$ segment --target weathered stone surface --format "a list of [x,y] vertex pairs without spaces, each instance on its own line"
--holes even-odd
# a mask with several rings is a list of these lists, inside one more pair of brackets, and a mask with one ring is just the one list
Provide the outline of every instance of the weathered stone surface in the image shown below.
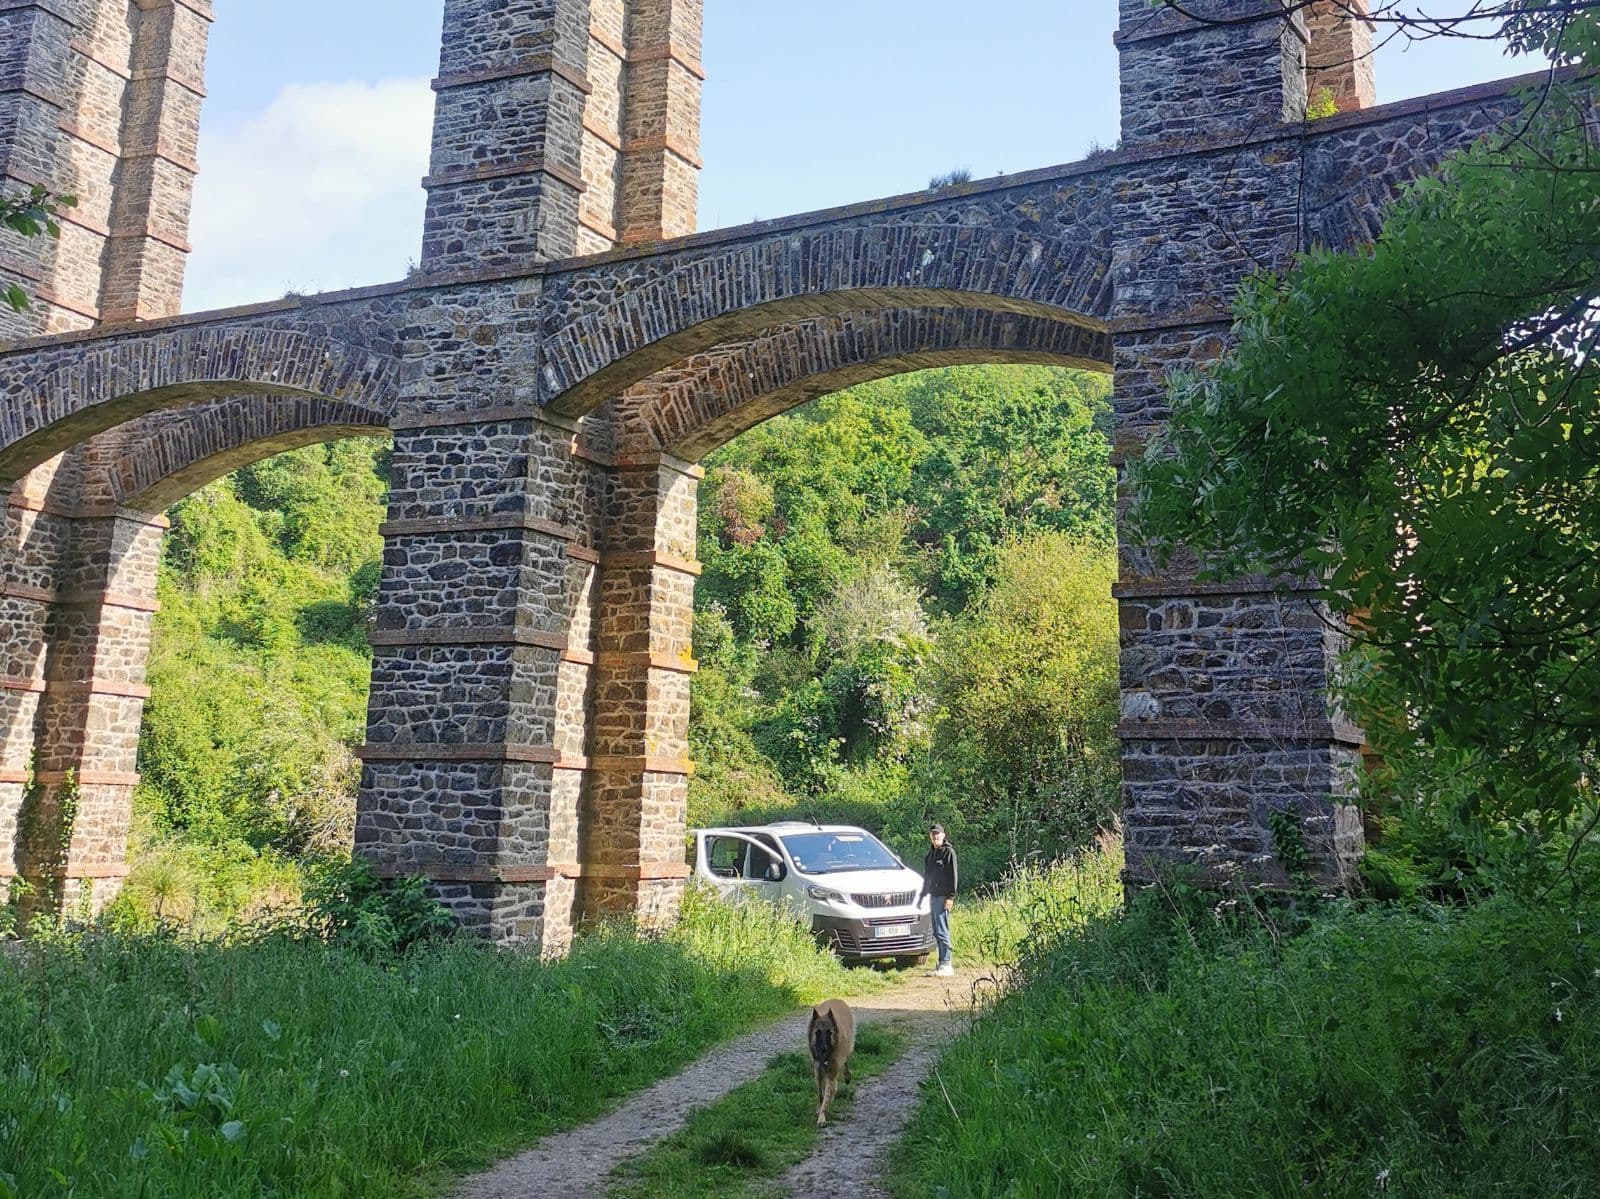
[[[1370,108],[1370,81],[1345,51],[1368,36],[1320,1],[1195,0],[1186,8],[1243,22],[1212,29],[1139,0],[1120,0],[1124,146],[1082,163],[695,236],[700,0],[447,0],[421,274],[403,283],[175,319],[207,6],[202,0],[0,2],[0,178],[65,185],[85,200],[62,242],[0,240],[0,273],[17,276],[43,299],[24,321],[0,314],[0,336],[53,335],[0,347],[0,476],[12,489],[0,526],[0,875],[39,871],[65,846],[64,892],[104,900],[122,868],[162,506],[235,466],[294,444],[389,431],[396,439],[356,845],[385,872],[424,872],[463,919],[500,943],[564,947],[579,914],[635,911],[648,922],[671,919],[682,887],[697,458],[753,424],[826,391],[901,370],[969,362],[1041,362],[1112,370],[1119,463],[1166,421],[1165,374],[1211,360],[1227,344],[1227,302],[1240,278],[1315,243],[1352,247],[1374,236],[1394,188],[1501,122],[1516,104],[1508,84]],[[1282,881],[1272,813],[1291,814],[1320,874],[1336,881],[1361,845],[1349,802],[1361,739],[1325,694],[1338,639],[1307,589],[1286,595],[1271,579],[1200,584],[1188,558],[1158,569],[1143,546],[1120,546],[1125,819],[1131,880],[1172,862],[1254,882]],[[1305,99],[1322,85],[1344,111],[1307,125]],[[72,829],[59,828],[67,772],[81,793]]]
[[[1374,23],[1369,19],[1370,9],[1368,0],[1319,0],[1305,10],[1308,41],[1307,63],[1307,94],[1313,106],[1324,95],[1331,99],[1339,112],[1347,112],[1372,107],[1376,102],[1376,83],[1373,56]],[[1363,19],[1350,19],[1355,14]]]

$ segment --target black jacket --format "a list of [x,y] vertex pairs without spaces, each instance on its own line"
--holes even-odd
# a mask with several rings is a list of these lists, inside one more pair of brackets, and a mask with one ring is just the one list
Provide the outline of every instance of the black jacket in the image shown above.
[[918,896],[918,903],[923,895],[935,897],[955,896],[958,888],[958,868],[956,852],[948,842],[937,848],[930,847],[924,861],[923,871],[924,881]]

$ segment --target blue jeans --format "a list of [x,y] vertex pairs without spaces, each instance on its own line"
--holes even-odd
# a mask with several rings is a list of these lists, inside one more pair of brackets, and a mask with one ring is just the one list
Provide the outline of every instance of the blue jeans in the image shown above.
[[940,896],[931,896],[932,920],[932,931],[938,950],[938,965],[944,965],[950,963],[952,946],[950,931],[950,912],[945,909],[945,898]]

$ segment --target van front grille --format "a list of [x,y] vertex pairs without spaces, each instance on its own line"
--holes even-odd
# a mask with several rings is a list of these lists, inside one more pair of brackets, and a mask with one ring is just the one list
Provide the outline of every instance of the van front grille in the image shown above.
[[909,892],[882,894],[855,894],[850,897],[859,906],[865,908],[881,908],[911,906],[916,896],[916,892]]
[[929,940],[924,932],[914,929],[912,933],[903,937],[883,938],[863,938],[849,930],[836,930],[832,935],[839,952],[852,955],[861,954],[877,956],[926,952],[929,947]]

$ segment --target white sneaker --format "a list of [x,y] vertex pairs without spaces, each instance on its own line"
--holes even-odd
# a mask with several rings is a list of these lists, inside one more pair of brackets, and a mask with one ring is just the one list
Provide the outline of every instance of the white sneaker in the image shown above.
[[938,966],[933,972],[935,976],[942,977],[949,977],[954,975],[954,970],[951,964],[946,963]]

